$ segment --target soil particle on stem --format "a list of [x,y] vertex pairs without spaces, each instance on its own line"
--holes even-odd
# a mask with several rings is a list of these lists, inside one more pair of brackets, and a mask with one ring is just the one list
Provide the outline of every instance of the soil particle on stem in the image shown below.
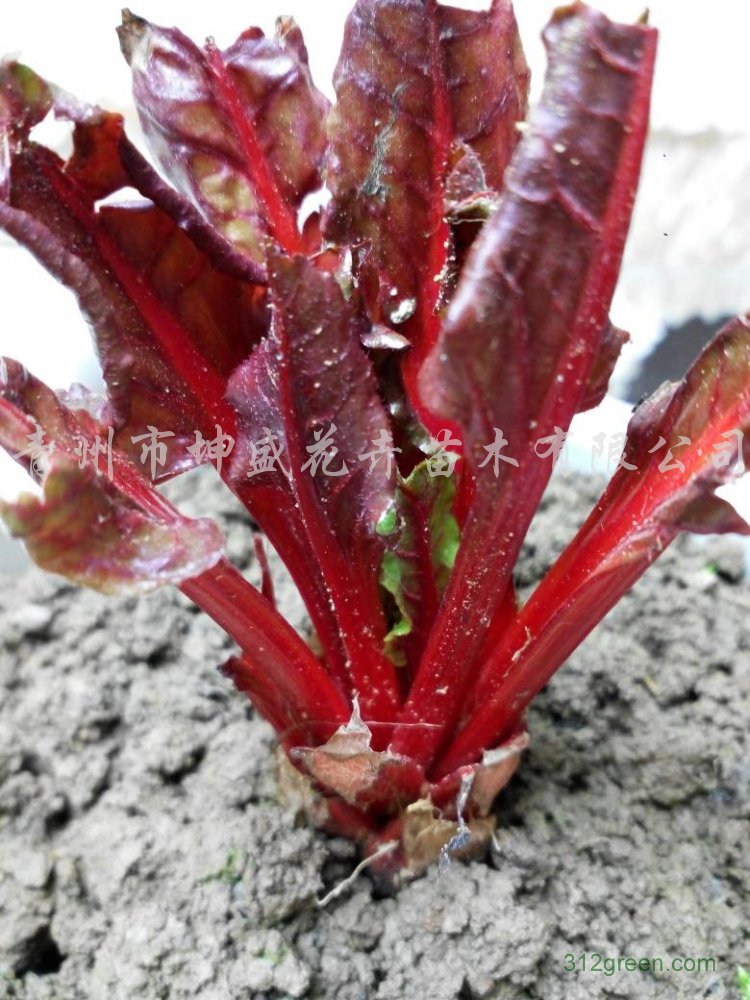
[[[27,1000],[268,1000],[302,997],[318,1000],[520,1000],[703,997],[736,999],[735,966],[750,962],[750,589],[731,541],[678,542],[559,672],[530,712],[531,748],[497,806],[499,830],[489,860],[432,870],[393,896],[383,896],[365,873],[323,909],[316,901],[352,871],[358,860],[349,845],[296,825],[278,803],[271,731],[215,670],[232,649],[228,639],[176,593],[166,591],[140,601],[113,601],[80,591],[35,571],[0,583],[0,998]],[[590,480],[559,477],[551,488],[523,551],[518,587],[527,591],[550,564],[591,505],[596,487]],[[232,558],[259,580],[244,517],[209,479],[174,485],[189,512],[210,513],[220,508]],[[566,956],[596,953],[606,957],[662,958],[665,971],[565,972]],[[281,607],[300,630],[307,622],[293,587],[272,559]],[[715,967],[693,973],[670,970],[672,958],[715,959]]]

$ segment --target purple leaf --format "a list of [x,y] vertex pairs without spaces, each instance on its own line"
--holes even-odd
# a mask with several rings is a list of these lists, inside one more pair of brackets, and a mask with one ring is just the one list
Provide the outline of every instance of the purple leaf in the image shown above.
[[[2,188],[6,199],[0,202],[0,224],[76,294],[94,334],[111,404],[107,420],[115,427],[118,446],[134,451],[130,440],[150,425],[172,434],[168,462],[160,473],[165,477],[195,464],[187,449],[194,443],[196,429],[212,437],[217,424],[232,434],[234,415],[223,399],[229,375],[260,339],[266,324],[264,290],[241,279],[238,261],[218,237],[210,234],[176,193],[168,191],[124,137],[121,118],[77,103],[16,64],[6,62],[0,70],[3,91],[1,123],[9,140],[10,160]],[[51,151],[30,141],[18,121],[31,125],[51,108],[75,123],[75,151],[66,165]],[[134,183],[153,194],[164,208],[146,202],[117,206],[98,204],[100,200]],[[177,222],[165,213],[164,207],[176,211]],[[216,265],[206,254],[206,248],[216,252]]]
[[219,529],[212,521],[186,519],[158,495],[143,477],[118,453],[91,457],[78,445],[92,442],[96,435],[106,442],[106,430],[85,410],[72,410],[61,403],[53,392],[16,362],[0,358],[0,444],[33,474],[43,488],[43,499],[27,494],[14,503],[0,502],[0,513],[13,535],[22,539],[34,561],[43,568],[105,593],[144,592],[169,583],[178,584],[213,567],[222,556],[223,542]]
[[218,527],[210,520],[173,519],[161,521],[146,514],[120,494],[106,478],[89,467],[82,470],[75,461],[63,455],[53,456],[43,482],[43,500],[26,493],[14,503],[0,501],[0,514],[14,537],[21,538],[34,561],[42,568],[65,577],[75,583],[112,595],[145,593],[168,584],[179,584],[208,570],[222,557],[223,541]]
[[468,721],[438,766],[438,774],[449,773],[512,728],[526,706],[568,656],[682,530],[750,533],[750,527],[729,505],[714,495],[717,487],[733,479],[742,460],[750,458],[750,316],[731,321],[698,358],[681,385],[666,384],[639,407],[631,421],[621,465],[587,521],[526,604],[496,650],[484,666],[467,709]]
[[595,408],[603,401],[607,393],[611,377],[622,350],[630,339],[629,334],[607,322],[591,369],[589,373],[585,392],[580,405],[580,412]]
[[518,552],[553,465],[539,458],[534,446],[566,429],[584,401],[607,321],[633,205],[647,127],[656,33],[646,27],[617,25],[580,3],[558,10],[545,34],[550,63],[542,99],[508,170],[500,204],[475,243],[436,344],[422,370],[418,390],[439,423],[457,429],[465,459],[463,507],[468,508],[456,567],[403,716],[404,723],[428,722],[434,726],[424,737],[407,727],[396,736],[395,750],[427,759],[457,715],[468,680],[494,614],[502,611]]
[[[270,334],[231,380],[230,397],[240,415],[240,434],[231,472],[235,484],[247,479],[242,493],[255,517],[276,545],[275,520],[283,510],[286,536],[304,540],[307,556],[317,563],[325,594],[338,616],[349,666],[367,718],[386,722],[399,700],[393,668],[381,651],[385,630],[378,588],[378,571],[384,547],[375,527],[393,502],[395,467],[388,468],[387,456],[393,447],[388,421],[368,358],[360,343],[360,323],[335,280],[304,259],[273,255],[269,262],[272,321]],[[370,460],[362,457],[381,448],[383,455],[370,472]]]
[[329,238],[349,245],[370,241],[381,278],[377,303],[369,302],[375,320],[379,311],[415,345],[406,359],[409,384],[426,350],[435,342],[439,309],[452,283],[451,232],[445,217],[445,181],[457,146],[469,146],[479,158],[490,184],[499,185],[518,136],[515,125],[525,114],[528,75],[510,2],[496,0],[488,12],[467,12],[443,6],[432,0],[358,0],[347,22],[342,52],[334,80],[338,99],[329,123],[330,147],[326,180],[333,194],[325,226]]
[[305,196],[321,185],[320,170],[325,150],[325,119],[329,103],[313,85],[299,28],[291,19],[279,19],[276,38],[268,40],[258,28],[249,29],[228,49],[222,52],[210,40],[203,50],[176,29],[161,28],[125,10],[119,34],[123,52],[132,69],[135,100],[147,140],[169,178],[195,203],[206,219],[247,257],[258,264],[264,260],[264,239],[270,236],[289,252],[301,250],[304,244],[297,225],[297,213]]

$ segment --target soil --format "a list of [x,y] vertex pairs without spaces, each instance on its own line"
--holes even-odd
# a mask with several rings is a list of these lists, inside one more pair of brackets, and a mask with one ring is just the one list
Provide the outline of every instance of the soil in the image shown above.
[[[432,870],[393,896],[383,896],[364,872],[323,908],[316,901],[350,874],[358,861],[351,845],[300,825],[279,805],[272,733],[214,668],[231,652],[224,635],[173,591],[138,600],[107,600],[33,571],[0,586],[0,997],[33,1000],[316,998],[323,1000],[411,1000],[738,997],[736,966],[750,961],[750,736],[750,592],[739,549],[725,539],[704,545],[687,538],[677,543],[571,659],[536,703],[530,715],[531,749],[497,805],[499,831],[489,859]],[[529,588],[550,563],[594,498],[595,483],[563,476],[550,491],[523,552],[521,584]],[[217,500],[214,485],[199,477],[177,486],[195,513],[222,508],[230,556],[247,567],[247,527],[230,498]],[[578,957],[596,952],[605,958],[662,958],[665,971],[582,971]],[[302,629],[306,619],[292,587],[281,582],[281,605]],[[672,958],[715,959],[714,970],[672,972]],[[564,971],[570,954],[576,957],[577,971]]]

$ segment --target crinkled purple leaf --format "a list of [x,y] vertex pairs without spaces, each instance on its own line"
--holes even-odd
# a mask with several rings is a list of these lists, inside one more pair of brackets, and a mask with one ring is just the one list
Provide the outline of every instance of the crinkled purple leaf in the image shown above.
[[222,534],[212,521],[186,519],[160,497],[145,480],[119,453],[91,458],[78,446],[81,440],[89,442],[97,435],[106,439],[106,432],[87,410],[68,409],[49,388],[11,359],[0,359],[0,446],[24,466],[43,487],[43,498],[26,494],[14,503],[0,502],[0,514],[14,536],[22,538],[32,558],[43,568],[106,594],[144,592],[169,583],[179,584],[210,569],[222,557]]
[[518,137],[514,124],[524,117],[528,77],[510,0],[496,0],[489,11],[471,12],[445,7],[434,0],[357,0],[346,26],[342,52],[334,80],[338,100],[329,121],[330,148],[326,178],[332,193],[325,229],[329,238],[350,245],[370,241],[381,277],[378,308],[414,345],[405,362],[412,373],[436,337],[439,309],[452,281],[450,228],[445,217],[445,186],[456,146],[467,145],[478,155],[490,184],[499,184]]
[[[46,457],[50,452],[61,453],[112,478],[120,491],[141,505],[146,512],[160,518],[167,517],[175,510],[148,480],[141,464],[136,465],[115,443],[110,449],[108,443],[108,428],[94,411],[89,394],[71,390],[68,403],[13,359],[0,358],[0,445],[39,482],[43,479]],[[104,447],[99,449],[94,448],[97,437]]]
[[631,422],[621,465],[585,524],[520,612],[517,620],[485,665],[467,710],[469,720],[437,768],[442,774],[472,759],[478,748],[505,734],[563,661],[681,531],[750,533],[750,527],[729,504],[714,495],[717,487],[735,478],[744,457],[746,469],[750,458],[750,320],[749,316],[731,321],[698,358],[681,385],[666,384],[638,408]]
[[436,725],[424,739],[407,727],[396,737],[396,752],[414,752],[424,761],[451,726],[494,613],[501,609],[521,544],[551,471],[552,461],[540,459],[536,447],[567,427],[584,402],[595,360],[600,351],[630,219],[646,134],[656,33],[643,25],[619,26],[581,3],[558,10],[545,34],[550,57],[544,94],[509,168],[500,204],[474,245],[437,342],[421,372],[419,391],[437,420],[458,431],[465,460],[463,498],[468,510],[456,567],[403,717],[408,724],[426,720]]
[[[240,278],[241,266],[219,239],[211,235],[174,192],[169,192],[124,137],[121,118],[78,104],[15,63],[5,63],[0,70],[4,98],[0,99],[0,118],[8,139],[10,156],[0,204],[0,224],[31,251],[60,280],[74,291],[93,331],[111,402],[110,419],[121,447],[133,449],[130,439],[150,425],[172,434],[164,477],[195,463],[188,451],[198,430],[212,438],[218,423],[231,435],[234,415],[223,399],[228,375],[249,353],[264,331],[266,320],[262,289]],[[75,148],[69,163],[28,139],[27,128],[51,109],[75,123]],[[103,198],[134,184],[153,194],[163,207],[147,202],[118,206],[97,204]],[[21,101],[30,90],[37,104]],[[208,248],[216,252],[217,264],[205,254]],[[177,212],[177,221],[166,214],[165,207]],[[19,118],[26,122],[26,132],[18,127]]]
[[80,470],[78,463],[65,456],[53,454],[43,485],[43,499],[27,494],[12,503],[0,501],[0,514],[14,537],[22,539],[33,560],[42,568],[65,577],[73,582],[105,593],[118,595],[144,593],[168,584],[178,584],[207,570],[221,558],[223,549],[221,531],[209,519],[160,521],[146,514],[120,494],[106,478],[89,467]]
[[[258,698],[268,718],[282,730],[315,719],[314,733],[322,742],[347,716],[347,702],[310,649],[263,595],[257,592],[221,555],[221,534],[212,522],[186,520],[116,447],[107,455],[88,456],[77,445],[105,435],[105,429],[87,409],[68,406],[17,362],[0,359],[0,444],[44,485],[45,499],[30,497],[2,508],[12,530],[25,539],[33,557],[46,568],[65,575],[79,583],[109,592],[143,591],[167,583],[178,583],[184,593],[204,609],[243,649],[234,678],[241,689],[249,691],[251,678],[260,692],[272,690],[280,714],[277,719],[267,699]],[[45,453],[35,454],[41,444]]]
[[511,3],[506,0],[493,0],[487,11],[469,11],[438,3],[437,14],[440,24],[440,43],[444,64],[443,74],[449,97],[454,141],[461,140],[478,155],[489,191],[501,191],[504,174],[519,137],[517,123],[525,118],[528,93],[529,74]]
[[[336,611],[352,673],[367,718],[386,722],[398,698],[393,670],[380,650],[385,631],[378,590],[378,570],[384,546],[375,528],[394,498],[395,470],[385,459],[393,446],[386,413],[379,396],[373,370],[359,341],[360,323],[335,280],[304,259],[272,255],[269,266],[272,320],[271,333],[230,381],[230,397],[239,414],[240,431],[231,471],[234,484],[244,481],[243,496],[257,520],[275,542],[273,528],[265,525],[283,509],[288,532],[306,540],[308,558],[315,558],[329,599]],[[264,445],[278,457],[267,469],[257,461]],[[370,472],[370,460],[362,457],[377,450],[379,442],[384,454]]]
[[303,197],[321,185],[320,171],[325,151],[325,119],[329,103],[312,83],[304,44],[298,26],[288,17],[278,20],[276,37],[270,40],[257,28],[248,29],[231,47],[222,52],[210,40],[203,50],[177,29],[161,28],[125,10],[119,32],[122,50],[132,69],[134,94],[146,138],[169,178],[196,204],[207,220],[253,262],[264,261],[264,238],[271,236],[288,252],[299,251],[304,245],[296,222]]

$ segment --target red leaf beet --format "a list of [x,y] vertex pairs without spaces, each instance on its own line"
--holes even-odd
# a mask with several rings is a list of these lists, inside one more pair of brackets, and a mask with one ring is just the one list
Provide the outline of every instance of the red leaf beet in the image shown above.
[[[573,416],[600,403],[626,337],[609,319],[646,139],[656,33],[644,23],[620,25],[578,2],[556,11],[545,34],[550,66],[540,104],[525,122],[528,75],[510,0],[495,0],[485,12],[462,11],[431,0],[356,0],[345,30],[332,110],[312,82],[302,34],[290,18],[280,18],[274,39],[251,28],[224,52],[125,12],[120,34],[145,135],[167,182],[126,138],[121,117],[82,104],[13,61],[0,66],[0,224],[78,296],[101,360],[108,391],[100,400],[79,386],[57,396],[14,361],[0,361],[0,445],[30,469],[43,493],[0,506],[0,514],[42,567],[105,592],[141,592],[172,583],[213,617],[237,646],[222,670],[276,730],[293,783],[314,822],[358,841],[385,869],[418,872],[437,857],[479,849],[493,832],[492,800],[511,777],[528,742],[524,719],[529,702],[581,641],[681,531],[750,533],[750,528],[715,491],[750,463],[750,325],[747,317],[731,321],[678,384],[663,386],[633,417],[621,466],[583,527],[522,608],[512,582],[518,554]],[[217,526],[183,516],[153,484],[201,463],[212,464],[245,507],[263,583],[256,589],[225,559]],[[305,640],[280,616],[261,532],[286,564],[308,609],[315,634]],[[67,162],[32,140],[32,128],[52,112],[74,124],[74,150]],[[314,212],[301,228],[304,200],[326,181],[331,196],[321,221]],[[151,470],[142,463],[150,440],[164,449]]]

